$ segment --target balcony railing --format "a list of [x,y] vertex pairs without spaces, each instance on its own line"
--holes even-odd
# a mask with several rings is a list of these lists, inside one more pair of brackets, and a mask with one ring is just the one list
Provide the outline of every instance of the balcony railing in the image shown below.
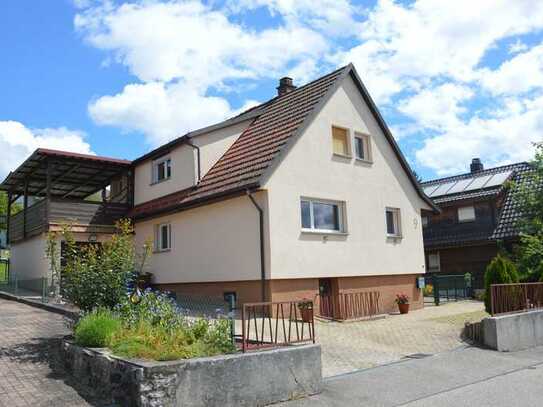
[[28,207],[25,214],[24,210],[10,217],[9,226],[10,224],[9,237],[11,243],[20,241],[39,234],[47,230],[50,224],[54,224],[69,223],[74,225],[91,226],[112,226],[120,219],[128,213],[129,207],[127,204],[106,202],[95,202],[80,200],[63,200],[55,199],[49,200],[43,199]]

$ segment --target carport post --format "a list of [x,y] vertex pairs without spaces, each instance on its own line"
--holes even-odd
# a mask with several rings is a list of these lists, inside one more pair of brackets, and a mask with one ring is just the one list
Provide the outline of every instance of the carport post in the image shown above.
[[434,302],[436,306],[440,306],[439,289],[438,278],[435,274],[433,275],[432,276],[432,280],[434,292]]
[[11,211],[12,197],[12,193],[9,191],[7,195],[8,202],[7,203],[6,224],[6,243],[9,248],[10,245],[10,223]]

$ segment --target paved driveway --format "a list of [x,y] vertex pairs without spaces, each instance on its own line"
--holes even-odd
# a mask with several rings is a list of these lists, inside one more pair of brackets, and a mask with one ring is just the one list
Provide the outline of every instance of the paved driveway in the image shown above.
[[77,406],[104,405],[97,400],[85,400],[72,386],[67,377],[57,370],[53,371],[50,366],[51,354],[50,348],[55,338],[64,335],[68,332],[62,316],[12,301],[0,299],[0,407],[36,406]]
[[392,315],[380,320],[352,322],[316,322],[316,329],[317,342],[321,344],[322,349],[323,375],[326,377],[385,364],[400,360],[410,355],[425,354],[433,354],[457,348],[463,344],[460,335],[465,321],[481,320],[485,315],[483,303],[474,301],[464,301],[455,303],[449,303],[439,306],[429,306],[421,310],[413,311],[406,315]]

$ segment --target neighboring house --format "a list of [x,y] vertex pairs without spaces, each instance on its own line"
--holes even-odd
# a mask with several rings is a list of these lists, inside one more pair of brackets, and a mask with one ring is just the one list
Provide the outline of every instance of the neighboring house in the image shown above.
[[[353,66],[349,65],[299,88],[288,78],[281,79],[276,97],[231,119],[187,134],[127,164],[100,157],[81,157],[82,162],[96,161],[115,169],[88,188],[79,190],[78,198],[91,194],[110,183],[128,194],[122,204],[131,208],[128,214],[134,221],[136,242],[141,246],[148,238],[155,243],[148,267],[157,286],[174,292],[217,296],[235,292],[238,302],[286,300],[312,298],[319,293],[343,293],[361,289],[381,291],[383,311],[393,310],[395,294],[404,292],[411,297],[414,309],[422,306],[422,297],[416,283],[417,277],[425,272],[421,211],[438,210],[424,194]],[[82,179],[78,168],[65,165],[65,170],[74,172],[65,179],[58,173],[49,176],[49,186],[30,182],[34,190],[49,190],[49,224],[56,227],[58,198],[76,186],[71,184],[55,190],[55,180]],[[42,250],[45,240],[42,227],[34,236],[12,241],[12,259],[15,269],[28,269],[28,256],[29,249]],[[85,241],[93,231],[95,241],[110,232],[111,217],[85,217],[74,223],[81,224],[80,239]],[[2,189],[21,192],[21,181],[33,171],[43,179],[43,169],[37,170],[35,165],[24,164],[1,185]],[[64,211],[66,219],[77,211],[78,201]],[[88,209],[97,213],[100,206],[107,215],[108,201]],[[43,150],[38,150],[29,160],[40,162]],[[47,273],[43,265],[32,270]]]
[[441,210],[441,213],[423,217],[424,233],[424,241],[427,269],[428,273],[440,273],[449,275],[471,273],[474,279],[474,288],[483,288],[484,271],[489,262],[496,256],[500,244],[509,249],[518,239],[518,231],[514,225],[520,214],[516,209],[511,195],[506,187],[508,181],[520,182],[531,169],[530,165],[524,162],[494,168],[486,169],[478,158],[473,158],[469,173],[429,181],[421,183],[425,192]]

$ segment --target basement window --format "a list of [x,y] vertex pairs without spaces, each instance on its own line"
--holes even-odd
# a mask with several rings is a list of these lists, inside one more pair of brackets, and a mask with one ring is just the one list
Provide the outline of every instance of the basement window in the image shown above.
[[172,172],[171,158],[163,158],[153,162],[152,175],[152,182],[155,183],[161,182],[171,178]]
[[155,240],[154,238],[155,246],[155,252],[162,252],[171,250],[171,224],[167,223],[163,223],[165,224],[160,224],[155,226]]
[[301,201],[301,225],[303,231],[315,232],[340,233],[345,232],[344,217],[344,204],[343,202],[308,199],[303,198]]

